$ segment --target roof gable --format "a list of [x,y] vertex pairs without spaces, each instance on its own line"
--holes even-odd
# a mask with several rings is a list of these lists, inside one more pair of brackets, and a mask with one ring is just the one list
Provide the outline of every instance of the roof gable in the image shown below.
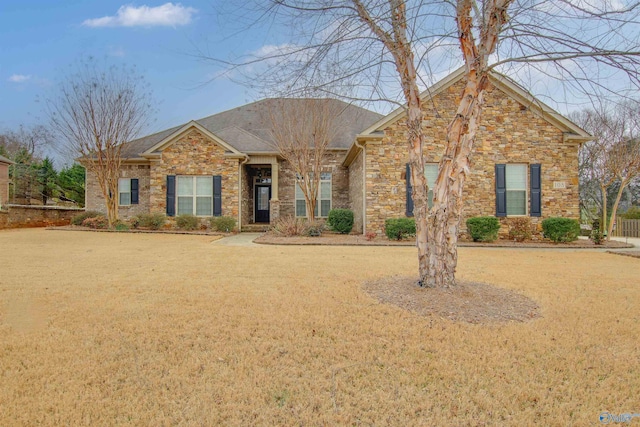
[[191,130],[196,129],[215,143],[219,145],[231,153],[237,155],[243,155],[240,152],[222,139],[211,132],[195,121],[191,121],[165,137],[147,149],[142,154],[143,157],[152,157],[157,152],[161,152],[174,143],[182,136]]
[[[494,71],[489,71],[489,78],[492,84],[508,96],[530,109],[530,111],[556,127],[564,133],[567,140],[573,140],[579,142],[584,142],[591,139],[591,135],[567,118],[531,94],[515,82],[504,75]],[[432,98],[462,80],[464,76],[464,67],[461,67],[421,93],[420,97],[422,101]],[[362,132],[359,137],[371,136],[382,131],[390,125],[403,118],[407,112],[401,106]]]

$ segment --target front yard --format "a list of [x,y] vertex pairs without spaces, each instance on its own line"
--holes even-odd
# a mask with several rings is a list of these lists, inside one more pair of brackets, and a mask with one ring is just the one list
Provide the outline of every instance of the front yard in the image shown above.
[[0,425],[266,425],[599,425],[599,413],[639,413],[640,369],[639,259],[594,251],[526,249],[460,248],[459,279],[488,283],[523,294],[537,302],[541,317],[530,321],[479,325],[421,315],[379,302],[363,290],[363,282],[393,275],[416,276],[416,256],[414,247],[251,246],[241,247],[213,245],[211,236],[159,235],[49,231],[32,229],[0,231]]

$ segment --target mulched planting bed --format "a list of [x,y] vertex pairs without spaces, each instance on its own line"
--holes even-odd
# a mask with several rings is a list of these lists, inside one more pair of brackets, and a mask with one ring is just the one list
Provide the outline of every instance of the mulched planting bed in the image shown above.
[[[343,245],[347,246],[354,245],[387,246],[415,246],[415,240],[407,240],[397,241],[379,237],[372,240],[367,240],[363,235],[355,234],[344,235],[324,232],[321,236],[316,237],[300,236],[286,237],[267,233],[254,240],[254,243],[284,245]],[[488,247],[501,248],[505,247],[522,248],[567,248],[571,249],[590,248],[596,249],[617,248],[629,248],[634,246],[623,242],[613,241],[607,242],[602,245],[595,245],[592,241],[580,239],[574,242],[566,243],[555,243],[547,241],[535,241],[517,242],[505,240],[500,240],[490,243],[484,243],[460,240],[457,246],[464,247]]]
[[540,317],[539,307],[537,303],[527,297],[508,290],[481,283],[460,282],[454,287],[448,289],[432,288],[422,288],[417,285],[418,278],[412,277],[403,277],[395,276],[367,282],[363,286],[364,290],[370,295],[383,303],[391,304],[410,311],[422,316],[435,316],[455,321],[477,324],[511,322],[523,322],[532,320]]

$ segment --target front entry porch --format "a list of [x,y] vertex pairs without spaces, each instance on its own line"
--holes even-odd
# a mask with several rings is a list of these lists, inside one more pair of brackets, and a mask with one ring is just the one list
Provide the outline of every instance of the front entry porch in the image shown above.
[[242,224],[241,229],[244,231],[263,231],[268,228],[271,222],[278,217],[279,209],[279,202],[277,198],[278,192],[278,166],[276,156],[261,156],[258,158],[251,158],[241,167],[242,177]]

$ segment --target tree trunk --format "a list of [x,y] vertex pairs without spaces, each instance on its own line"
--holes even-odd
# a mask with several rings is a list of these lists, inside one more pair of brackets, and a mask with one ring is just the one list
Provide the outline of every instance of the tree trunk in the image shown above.
[[456,115],[448,127],[447,136],[447,149],[439,165],[439,171],[434,187],[434,198],[428,221],[429,229],[427,252],[428,265],[426,277],[421,277],[422,285],[429,287],[442,287],[447,288],[455,285],[455,273],[458,258],[457,245],[460,222],[462,217],[463,203],[462,194],[465,180],[470,168],[470,157],[482,109],[483,96],[488,80],[486,76],[478,77],[474,70],[470,70]]
[[[600,185],[600,188],[602,196],[602,215],[601,230],[603,231],[608,230],[607,211],[607,191],[606,186]],[[607,234],[606,239],[609,240],[609,236]]]
[[628,183],[628,180],[621,180],[620,187],[615,200],[614,204],[612,208],[611,215],[612,220],[610,222],[608,226],[607,233],[607,240],[609,241],[611,236],[613,232],[613,228],[616,220],[617,210],[623,193]]

